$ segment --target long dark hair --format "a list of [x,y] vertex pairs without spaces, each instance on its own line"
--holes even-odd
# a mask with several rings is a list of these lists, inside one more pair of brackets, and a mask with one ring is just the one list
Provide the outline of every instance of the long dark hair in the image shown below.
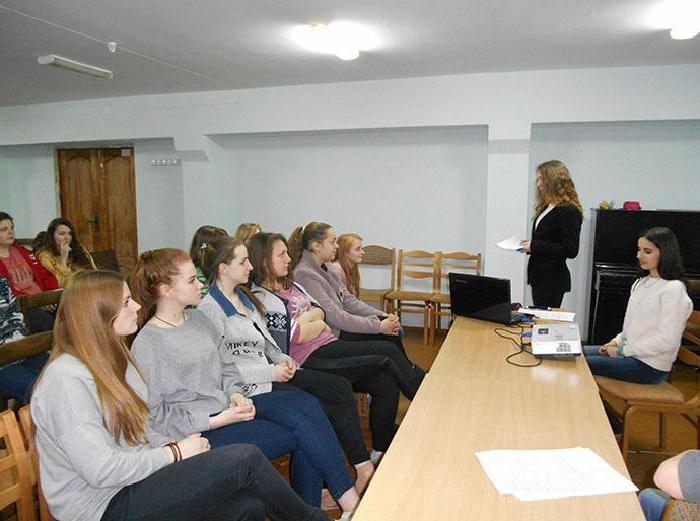
[[60,217],[52,220],[49,224],[46,231],[40,232],[33,241],[32,249],[36,253],[43,251],[47,251],[56,256],[60,256],[60,251],[55,242],[54,234],[59,225],[63,225],[69,228],[71,233],[71,241],[70,246],[71,250],[68,257],[69,262],[86,269],[93,268],[92,264],[85,249],[79,241],[75,227],[72,222],[64,218]]
[[301,258],[304,250],[310,250],[311,243],[316,241],[321,242],[326,239],[327,232],[332,226],[326,223],[314,221],[304,226],[300,226],[294,229],[289,237],[288,246],[289,253],[291,260],[290,270],[296,266]]
[[[204,253],[203,258],[203,263],[201,267],[204,274],[214,285],[219,278],[219,271],[218,269],[221,264],[228,264],[236,258],[235,249],[240,246],[245,246],[240,240],[233,237],[225,237],[214,240]],[[246,294],[260,314],[264,317],[264,308],[258,298],[254,296],[249,287],[243,284],[236,286]]]
[[257,285],[264,286],[266,282],[275,281],[281,284],[283,288],[289,288],[293,280],[291,268],[286,277],[277,277],[273,272],[271,266],[272,253],[275,242],[282,241],[289,251],[290,249],[284,236],[278,233],[269,233],[263,232],[255,235],[250,238],[247,245],[249,254],[249,259],[254,268],[251,274],[251,281]]
[[190,249],[190,255],[195,266],[202,269],[203,259],[206,250],[211,248],[211,244],[214,239],[228,236],[228,233],[222,228],[211,225],[204,225],[198,228],[193,237]]
[[[660,250],[658,266],[657,269],[660,277],[666,280],[679,280],[688,286],[679,245],[675,234],[670,228],[664,227],[655,227],[646,231],[640,236],[651,242]],[[640,278],[649,275],[649,271],[640,269]]]

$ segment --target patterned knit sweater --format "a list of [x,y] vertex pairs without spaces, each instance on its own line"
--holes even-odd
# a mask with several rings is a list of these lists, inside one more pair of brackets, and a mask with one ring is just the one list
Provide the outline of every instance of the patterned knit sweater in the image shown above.
[[0,276],[0,345],[19,339],[27,335],[27,332],[23,322],[23,316],[20,310],[18,303],[12,294],[8,281],[4,278]]

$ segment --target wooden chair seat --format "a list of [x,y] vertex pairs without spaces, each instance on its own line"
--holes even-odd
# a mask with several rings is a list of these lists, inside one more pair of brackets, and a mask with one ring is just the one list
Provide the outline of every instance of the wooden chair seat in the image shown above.
[[662,521],[697,521],[700,517],[700,503],[691,502],[679,499],[671,498],[667,505],[662,518]]
[[595,378],[600,390],[620,399],[630,402],[670,404],[683,404],[685,401],[684,395],[679,389],[667,382],[663,382],[656,385],[647,385],[631,383],[600,376],[596,376]]

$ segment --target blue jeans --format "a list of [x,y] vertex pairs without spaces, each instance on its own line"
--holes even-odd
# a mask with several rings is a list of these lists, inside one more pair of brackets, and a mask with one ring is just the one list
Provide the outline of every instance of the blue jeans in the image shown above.
[[295,491],[309,504],[315,506],[320,505],[321,490],[324,480],[334,498],[338,498],[353,487],[338,440],[320,404],[314,397],[290,386],[276,384],[273,392],[252,396],[256,409],[256,420],[232,424],[203,433],[213,448],[234,443],[249,443],[258,447],[269,458],[274,458],[293,451],[290,465],[290,480]]
[[12,398],[16,399],[23,405],[29,402],[28,393],[37,377],[48,360],[49,353],[41,353],[22,360],[0,367],[0,394]]
[[670,496],[661,490],[650,488],[648,488],[641,491],[639,495],[639,499],[646,521],[660,521],[662,517]]
[[625,357],[615,358],[599,354],[599,350],[600,346],[583,346],[583,352],[592,374],[640,384],[656,384],[660,383],[666,379],[668,372],[658,370],[648,365],[634,357]]

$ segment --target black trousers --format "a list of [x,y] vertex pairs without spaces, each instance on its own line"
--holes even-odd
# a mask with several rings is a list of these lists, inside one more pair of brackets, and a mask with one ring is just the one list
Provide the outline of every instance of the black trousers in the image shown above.
[[373,449],[381,451],[387,450],[396,431],[395,419],[398,408],[398,394],[400,390],[409,400],[414,397],[425,375],[425,371],[411,364],[395,344],[383,341],[360,341],[351,342],[338,340],[323,346],[312,353],[302,367],[331,373],[347,378],[355,391],[369,393],[372,397],[370,408],[370,428],[372,432]]
[[313,369],[305,366],[296,372],[294,376],[288,383],[305,391],[314,396],[318,399],[326,414],[350,463],[354,465],[369,460],[369,453],[365,444],[359,417],[353,394],[353,387],[350,381],[343,376]]
[[545,307],[560,308],[563,297],[566,291],[558,288],[546,288],[532,285],[531,287],[533,300],[533,305],[541,307]]
[[101,519],[105,521],[263,521],[266,515],[276,521],[331,521],[323,512],[307,505],[297,496],[260,451],[252,445],[238,445],[234,444],[216,449],[165,467],[142,480],[124,488],[112,498]]

